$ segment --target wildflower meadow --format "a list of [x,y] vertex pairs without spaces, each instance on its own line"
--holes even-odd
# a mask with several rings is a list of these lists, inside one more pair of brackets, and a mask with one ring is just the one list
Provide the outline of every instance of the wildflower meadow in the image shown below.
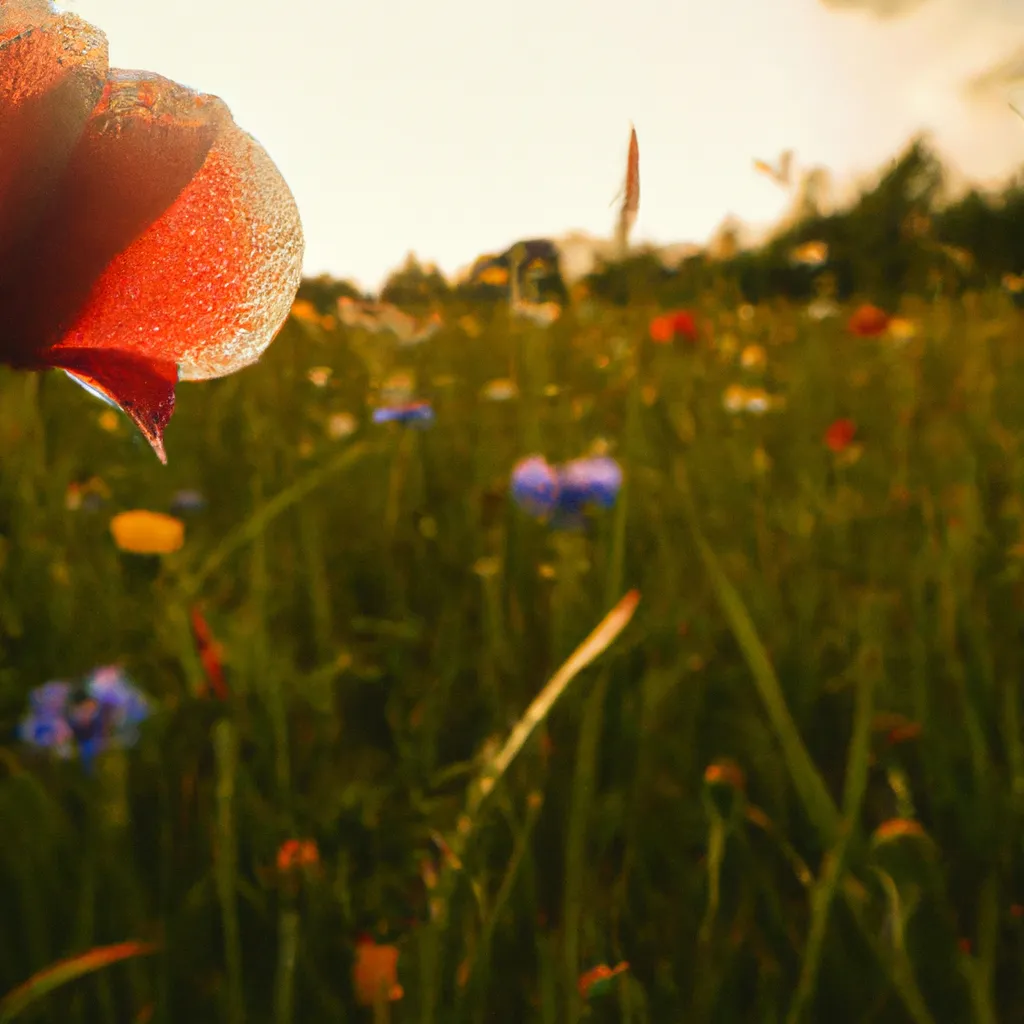
[[[301,279],[303,227],[279,170],[219,101],[148,73],[110,70],[103,33],[41,0],[0,0],[0,910],[0,1024],[312,1024],[345,1021],[487,1024],[528,1022],[993,1024],[1024,1019],[1024,744],[1020,692],[1024,595],[1024,177],[997,193],[944,197],[942,167],[918,139],[848,209],[824,211],[806,186],[795,219],[756,249],[729,228],[703,250],[673,257],[629,242],[640,199],[639,140],[632,130],[615,237],[586,272],[563,274],[564,244],[535,238],[483,256],[456,282],[411,258],[374,297],[333,278]],[[793,154],[753,169],[790,188]]]
[[667,331],[659,309],[575,304],[548,327],[510,315],[508,304],[448,309],[432,338],[416,346],[299,306],[259,365],[223,381],[181,386],[163,467],[128,422],[61,377],[7,373],[0,383],[3,668],[0,677],[0,903],[0,1018],[47,1021],[582,1020],[1005,1021],[1024,1008],[1017,963],[1024,934],[1020,816],[1024,761],[1019,705],[1024,384],[1019,315],[1005,293],[906,302],[903,329],[878,332],[863,311],[817,320],[798,302],[730,306],[710,297]]

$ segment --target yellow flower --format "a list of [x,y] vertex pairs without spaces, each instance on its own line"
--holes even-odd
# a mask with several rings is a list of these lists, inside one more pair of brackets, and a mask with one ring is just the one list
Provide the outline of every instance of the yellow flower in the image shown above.
[[726,410],[731,413],[736,413],[742,411],[746,406],[748,398],[748,390],[742,386],[737,384],[733,384],[728,387],[723,394],[723,405]]
[[98,421],[102,429],[108,432],[113,433],[119,431],[121,420],[117,413],[111,409],[106,409],[99,414]]
[[152,555],[168,554],[180,550],[184,541],[184,523],[170,515],[143,510],[121,512],[110,521],[110,529],[117,547],[122,551],[135,554]]
[[473,338],[477,337],[482,333],[482,328],[477,318],[468,314],[460,318],[459,325],[466,334]]
[[1010,273],[1005,273],[1002,278],[1002,284],[1004,288],[1012,294],[1019,294],[1024,292],[1024,275],[1018,275]]
[[502,286],[508,284],[508,272],[506,268],[499,266],[492,266],[484,269],[479,275],[479,282],[485,284],[495,286]]
[[522,300],[510,307],[512,314],[531,321],[540,326],[548,326],[556,321],[560,317],[562,310],[559,304],[554,302],[534,303]]
[[494,576],[500,571],[500,561],[497,557],[491,556],[484,556],[476,560],[473,566],[473,572],[477,575],[483,578],[489,578]]
[[747,390],[745,397],[745,403],[744,407],[746,411],[756,414],[761,414],[770,410],[773,404],[771,396],[765,391],[759,388]]
[[345,412],[334,413],[328,418],[326,431],[329,437],[335,440],[339,440],[351,435],[357,428],[357,421],[351,413]]
[[791,253],[791,258],[793,262],[809,266],[818,266],[824,264],[828,259],[829,249],[827,243],[820,241],[809,241],[793,249]]
[[518,394],[518,389],[514,381],[502,378],[493,380],[484,385],[481,391],[481,398],[492,401],[506,401],[515,398]]
[[727,331],[721,337],[717,347],[724,357],[730,358],[734,355],[738,348],[738,340],[733,332]]
[[291,315],[300,320],[309,323],[318,324],[321,318],[316,308],[313,303],[307,300],[298,299],[292,304]]
[[888,332],[891,338],[898,342],[904,342],[913,338],[917,334],[917,329],[916,325],[913,321],[903,317],[894,317],[889,321]]
[[330,367],[323,366],[311,367],[307,372],[307,379],[315,386],[319,388],[325,387],[329,381],[333,373]]
[[760,370],[766,366],[767,356],[765,349],[761,345],[752,344],[745,347],[742,352],[740,358],[741,366],[746,369]]

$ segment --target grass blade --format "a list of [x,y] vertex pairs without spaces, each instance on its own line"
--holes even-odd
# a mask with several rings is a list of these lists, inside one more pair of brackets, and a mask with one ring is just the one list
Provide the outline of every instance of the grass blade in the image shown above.
[[839,834],[839,812],[804,744],[787,705],[778,678],[741,597],[726,575],[716,555],[704,537],[697,520],[696,512],[685,471],[680,461],[677,465],[677,477],[685,499],[684,503],[692,534],[710,580],[715,596],[754,677],[754,681],[782,749],[783,757],[808,816],[819,832],[823,845],[827,848],[834,846]]
[[182,590],[186,595],[193,596],[197,594],[205,581],[218,570],[230,556],[263,534],[273,520],[305,498],[337,473],[343,471],[358,461],[372,449],[367,443],[358,443],[350,446],[333,459],[314,469],[264,503],[234,529],[227,533],[198,570],[182,582]]
[[639,590],[630,590],[615,606],[563,664],[532,703],[513,729],[501,750],[491,764],[475,790],[479,794],[470,813],[475,812],[498,780],[503,776],[534,730],[545,718],[572,680],[610,646],[630,621],[640,600]]
[[112,964],[134,957],[151,954],[157,950],[157,945],[135,941],[127,941],[121,943],[94,948],[84,953],[58,962],[40,971],[0,1000],[0,1024],[5,1024],[61,986]]

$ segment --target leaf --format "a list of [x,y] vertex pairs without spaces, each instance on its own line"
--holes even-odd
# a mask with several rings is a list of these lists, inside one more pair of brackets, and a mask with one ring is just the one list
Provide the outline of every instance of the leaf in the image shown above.
[[840,814],[801,736],[786,702],[782,687],[742,598],[727,576],[718,558],[701,531],[690,485],[683,465],[680,460],[677,464],[677,478],[683,497],[690,530],[707,573],[717,602],[741,650],[781,748],[788,771],[808,817],[817,829],[823,847],[831,848],[839,835]]
[[573,678],[608,648],[630,621],[640,600],[640,591],[630,590],[615,606],[563,664],[528,708],[511,732],[502,749],[493,762],[487,774],[493,783],[501,778],[537,725],[541,723]]
[[636,219],[639,207],[640,195],[639,154],[637,134],[634,126],[631,130],[623,198],[617,229],[617,241],[621,251],[620,256],[625,257],[627,249],[628,237]]
[[29,1007],[60,987],[85,975],[117,962],[134,957],[151,954],[159,948],[154,944],[135,941],[126,942],[94,948],[84,953],[58,962],[40,971],[0,1000],[0,1024],[7,1024]]

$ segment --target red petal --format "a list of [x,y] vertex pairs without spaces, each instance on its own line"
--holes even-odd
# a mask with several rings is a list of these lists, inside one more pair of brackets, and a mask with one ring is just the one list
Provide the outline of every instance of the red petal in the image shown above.
[[[151,209],[151,222],[116,254],[108,254],[86,300],[58,343],[62,346],[115,348],[176,362],[183,380],[223,376],[257,360],[288,315],[301,276],[302,232],[293,196],[264,150],[236,126],[221,100],[196,94],[157,76],[130,78],[136,72],[117,72],[112,95],[95,113],[73,162],[97,189],[88,193],[76,184],[77,200],[64,213],[81,225],[73,245],[64,230],[54,234],[47,258],[60,264],[62,254],[96,238],[106,239],[110,232],[99,224],[100,212],[117,220],[124,193],[151,190],[154,200],[179,189],[162,211]],[[82,259],[74,250],[62,263],[78,274]],[[128,134],[136,139],[129,156],[123,151]]]
[[116,337],[68,337],[110,263],[131,246],[175,201],[204,163],[217,131],[217,122],[231,118],[219,101],[197,102],[194,94],[160,78],[130,79],[122,72],[113,72],[72,153],[64,174],[50,199],[46,213],[29,242],[21,247],[18,264],[0,287],[4,312],[19,334],[38,351],[61,341],[78,348],[83,345],[160,352],[147,335],[141,338],[128,309],[122,309]]
[[192,630],[201,664],[208,684],[218,699],[226,701],[229,696],[217,647],[218,646],[208,625],[198,606],[192,606],[190,613]]
[[163,444],[163,432],[172,415],[175,399],[174,389],[177,379],[177,369],[170,360],[157,361],[124,351],[105,351],[93,348],[62,348],[53,352],[51,366],[65,371],[80,383],[116,404],[135,422],[162,462],[167,462]]
[[[0,281],[9,282],[23,268],[26,242],[41,219],[91,111],[101,96],[107,72],[107,51],[105,36],[73,15],[53,15],[48,3],[0,2],[0,172]],[[0,356],[20,363],[31,342],[21,331],[13,330],[4,336]]]

